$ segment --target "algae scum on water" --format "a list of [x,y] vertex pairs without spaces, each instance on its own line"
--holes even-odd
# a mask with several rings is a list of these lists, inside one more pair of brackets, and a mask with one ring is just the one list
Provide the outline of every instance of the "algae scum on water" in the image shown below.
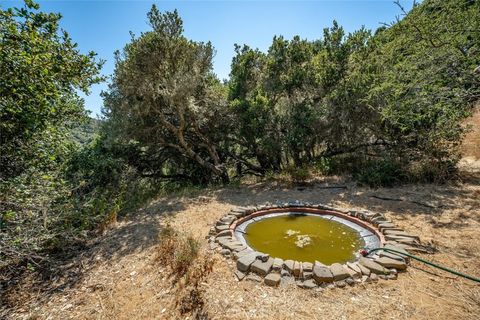
[[248,245],[258,251],[266,253],[273,257],[308,262],[313,262],[317,260],[325,264],[331,264],[337,262],[342,263],[355,260],[355,253],[362,249],[365,243],[357,231],[339,222],[324,217],[308,215],[291,214],[265,218],[248,225],[245,230],[245,237]]

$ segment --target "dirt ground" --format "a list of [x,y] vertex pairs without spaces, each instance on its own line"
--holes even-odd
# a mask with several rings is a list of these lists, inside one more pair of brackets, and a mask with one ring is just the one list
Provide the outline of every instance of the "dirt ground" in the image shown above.
[[[394,188],[371,189],[358,186],[353,182],[333,177],[318,180],[305,187],[287,186],[277,182],[250,183],[234,187],[207,190],[157,199],[141,210],[118,222],[102,236],[91,240],[58,274],[53,280],[32,279],[27,275],[17,287],[15,301],[7,307],[0,305],[0,319],[193,319],[192,314],[179,314],[178,296],[186,291],[180,284],[173,285],[168,271],[160,266],[157,260],[160,230],[168,223],[185,234],[190,234],[202,243],[202,252],[214,260],[213,271],[204,277],[200,287],[204,304],[203,309],[212,319],[473,319],[480,319],[480,285],[415,262],[394,281],[381,280],[373,284],[360,284],[353,287],[328,289],[320,291],[299,289],[295,286],[272,288],[253,282],[238,282],[233,273],[235,264],[216,253],[208,252],[205,237],[213,223],[233,207],[259,204],[267,202],[299,200],[323,203],[342,208],[360,208],[383,213],[410,233],[419,235],[423,243],[430,245],[439,250],[433,254],[421,254],[421,257],[480,278],[480,110],[469,120],[474,129],[467,138],[463,146],[464,157],[460,163],[463,179],[446,185],[410,185]],[[397,199],[384,200],[375,197]]]
[[[439,250],[434,254],[423,254],[422,257],[480,278],[480,176],[473,171],[464,181],[445,185],[413,185],[388,189],[372,189],[359,187],[354,183],[335,178],[321,179],[306,187],[286,187],[276,183],[254,183],[233,187],[205,191],[195,194],[157,199],[130,219],[121,221],[99,239],[93,239],[87,250],[72,261],[75,282],[66,283],[60,277],[51,284],[55,289],[50,292],[25,292],[22,299],[8,318],[21,319],[189,319],[189,315],[180,316],[175,297],[182,289],[180,285],[172,286],[168,272],[155,261],[160,230],[166,223],[200,240],[203,246],[208,247],[205,238],[213,222],[234,207],[279,201],[300,200],[318,202],[344,208],[363,208],[383,213],[409,232],[420,236],[423,243],[430,244]],[[294,286],[275,288],[252,282],[238,282],[233,274],[234,263],[208,251],[207,255],[213,255],[214,269],[201,283],[205,310],[212,319],[478,319],[480,312],[480,285],[413,262],[407,273],[400,274],[398,280],[381,280],[377,283],[318,291],[301,289]],[[394,198],[398,201],[381,200],[372,196]],[[341,185],[347,188],[332,189],[324,187]]]

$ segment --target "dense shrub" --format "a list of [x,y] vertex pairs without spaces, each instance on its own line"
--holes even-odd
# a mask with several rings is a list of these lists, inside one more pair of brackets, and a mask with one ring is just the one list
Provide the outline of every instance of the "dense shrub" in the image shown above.
[[[104,93],[104,114],[97,138],[76,151],[71,139],[72,128],[79,128],[86,112],[76,90],[87,92],[90,85],[101,80],[97,75],[101,65],[92,53],[81,55],[65,31],[59,29],[60,15],[38,12],[38,5],[28,0],[24,8],[0,10],[0,247],[1,267],[15,260],[29,261],[34,265],[46,256],[46,249],[56,250],[99,226],[104,228],[120,214],[126,212],[161,190],[223,182],[249,174],[260,176],[286,174],[297,183],[308,179],[313,168],[324,174],[353,174],[360,182],[371,186],[392,185],[404,181],[445,181],[455,174],[459,145],[465,132],[462,122],[470,113],[480,94],[480,75],[474,71],[480,64],[480,0],[426,0],[415,6],[397,21],[373,32],[363,28],[347,35],[336,22],[317,40],[275,36],[267,52],[236,44],[229,81],[221,83],[212,72],[213,45],[187,39],[183,32],[183,23],[176,11],[161,13],[154,5],[147,15],[152,29],[132,38],[121,52],[117,52],[115,69],[108,91]],[[170,258],[178,272],[196,255],[195,242],[185,239]],[[84,135],[73,132],[78,141],[87,141]]]

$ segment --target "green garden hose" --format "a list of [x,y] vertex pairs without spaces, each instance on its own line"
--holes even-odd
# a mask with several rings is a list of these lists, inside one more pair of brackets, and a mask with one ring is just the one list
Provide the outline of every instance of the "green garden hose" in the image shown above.
[[370,251],[363,250],[362,254],[363,256],[367,256],[371,254],[373,252],[381,250],[388,252],[396,253],[401,255],[410,257],[411,258],[431,266],[442,270],[473,281],[476,282],[480,283],[480,279],[469,275],[465,274],[431,262],[405,252],[399,251],[394,249],[386,248],[376,248],[369,250]]

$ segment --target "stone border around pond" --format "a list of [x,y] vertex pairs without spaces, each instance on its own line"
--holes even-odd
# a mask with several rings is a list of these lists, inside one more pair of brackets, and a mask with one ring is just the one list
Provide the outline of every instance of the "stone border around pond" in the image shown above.
[[396,279],[399,272],[405,272],[410,259],[406,256],[380,250],[368,257],[361,257],[355,262],[343,264],[337,263],[327,266],[318,261],[314,263],[289,260],[282,260],[254,250],[250,248],[236,238],[234,232],[237,225],[252,218],[271,213],[284,212],[291,209],[303,212],[334,215],[358,224],[376,234],[383,247],[406,253],[410,251],[422,251],[419,237],[408,233],[380,214],[365,210],[347,210],[337,209],[326,205],[296,202],[295,203],[273,204],[267,204],[256,206],[235,208],[218,220],[210,230],[208,237],[210,249],[218,252],[227,258],[236,259],[236,269],[235,274],[239,280],[263,281],[268,286],[296,283],[299,287],[309,289],[321,287],[343,287],[357,283],[378,281],[378,279]]

